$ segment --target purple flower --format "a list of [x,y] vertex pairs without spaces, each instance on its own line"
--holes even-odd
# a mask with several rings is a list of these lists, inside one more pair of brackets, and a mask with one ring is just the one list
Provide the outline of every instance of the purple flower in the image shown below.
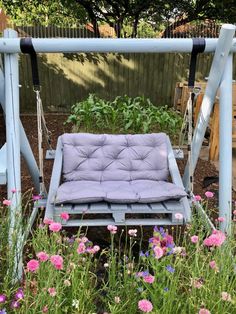
[[167,256],[173,254],[174,250],[172,248],[170,251],[166,253]]
[[145,255],[145,254],[142,250],[139,255],[141,256],[139,257],[144,257]]
[[159,228],[156,226],[154,226],[154,232],[159,232]]
[[0,314],[7,314],[5,307],[4,309],[0,309]]
[[23,289],[21,288],[19,288],[16,293],[15,295],[15,299],[17,300],[25,298],[24,297]]
[[20,306],[20,305],[19,301],[15,300],[11,302],[11,308],[13,309],[21,307]]
[[168,286],[167,288],[166,286],[164,289],[165,292],[168,292],[169,290]]
[[142,277],[143,275],[144,277],[149,275],[149,271],[145,271],[142,273]]
[[0,303],[5,303],[6,299],[6,295],[2,294],[0,296]]
[[170,273],[174,273],[175,271],[175,269],[170,266],[172,265],[168,265],[167,267],[166,265],[166,270],[170,272]]

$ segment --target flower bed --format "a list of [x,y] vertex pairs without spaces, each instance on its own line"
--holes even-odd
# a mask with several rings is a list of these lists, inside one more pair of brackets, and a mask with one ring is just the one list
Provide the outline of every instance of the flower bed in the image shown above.
[[[10,280],[11,271],[1,271],[0,296],[0,313],[65,313],[96,314],[141,313],[194,313],[198,314],[229,313],[235,313],[236,291],[235,255],[236,240],[227,236],[218,230],[206,234],[203,222],[199,217],[194,216],[192,224],[187,226],[184,233],[179,231],[181,227],[173,227],[168,230],[161,227],[154,227],[152,235],[147,243],[143,241],[145,228],[125,228],[111,225],[107,227],[107,232],[110,236],[110,243],[107,247],[100,244],[101,239],[97,239],[97,243],[92,243],[87,237],[86,233],[81,229],[73,236],[61,228],[61,224],[46,219],[38,224],[26,246],[24,257],[24,267],[23,280],[13,284]],[[7,240],[3,236],[3,232],[7,232],[7,227],[3,230],[4,225],[2,219],[1,226],[1,238],[6,240],[1,242],[1,270],[6,268],[6,263],[10,258]],[[10,203],[5,202],[1,211],[6,211]],[[65,220],[69,218],[68,214],[62,213],[61,219]],[[195,201],[204,202],[199,197]],[[235,210],[233,218],[236,218]]]

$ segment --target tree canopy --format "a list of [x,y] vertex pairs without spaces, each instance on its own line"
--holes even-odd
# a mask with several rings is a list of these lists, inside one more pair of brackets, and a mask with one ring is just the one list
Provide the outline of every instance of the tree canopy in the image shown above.
[[47,25],[52,24],[61,25],[92,23],[95,36],[100,37],[99,26],[101,23],[105,23],[114,28],[116,33],[117,37],[137,37],[138,26],[147,31],[156,30],[167,25],[164,34],[168,31],[168,26],[171,25],[172,29],[183,24],[198,20],[202,21],[207,19],[214,20],[219,20],[225,22],[236,22],[236,4],[235,0],[164,0],[81,0],[2,0],[0,3],[2,7],[11,18],[15,22],[19,24],[38,24]]

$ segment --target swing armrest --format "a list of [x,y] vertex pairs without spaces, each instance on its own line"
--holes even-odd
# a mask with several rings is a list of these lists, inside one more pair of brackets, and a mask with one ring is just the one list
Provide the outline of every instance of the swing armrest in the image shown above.
[[174,154],[170,141],[169,137],[167,137],[167,143],[168,161],[168,165],[170,173],[172,180],[173,183],[178,186],[182,188],[184,188],[183,184],[179,171]]
[[50,218],[52,218],[53,214],[52,208],[55,200],[56,193],[60,184],[61,178],[62,167],[63,161],[63,157],[62,146],[61,135],[58,139],[56,150],[54,163],[52,173],[50,184],[48,197],[47,201],[45,217]]

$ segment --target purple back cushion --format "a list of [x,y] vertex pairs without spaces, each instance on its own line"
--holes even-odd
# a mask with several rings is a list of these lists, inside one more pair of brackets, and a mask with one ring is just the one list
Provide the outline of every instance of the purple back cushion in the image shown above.
[[63,153],[63,178],[64,182],[85,180],[92,181],[124,181],[143,180],[166,181],[169,176],[167,154],[167,136],[163,133],[159,133],[136,135],[117,135],[78,133],[62,135]]

